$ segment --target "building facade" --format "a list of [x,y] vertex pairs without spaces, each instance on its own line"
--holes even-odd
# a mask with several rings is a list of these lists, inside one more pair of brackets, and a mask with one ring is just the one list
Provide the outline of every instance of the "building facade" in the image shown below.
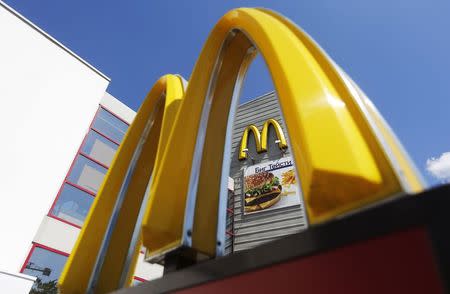
[[[0,148],[1,165],[0,169],[2,190],[6,198],[0,208],[0,229],[8,241],[0,244],[0,271],[12,274],[21,273],[39,278],[39,283],[50,283],[57,279],[75,243],[85,218],[124,134],[136,113],[106,92],[110,79],[101,72],[0,0],[0,78],[2,82],[0,86],[1,108],[0,121],[4,127],[4,141]],[[160,276],[163,268],[144,263],[141,255],[134,275],[137,282]]]
[[[229,225],[230,229],[227,233],[229,239],[227,252],[237,252],[251,248],[287,235],[299,232],[307,228],[307,221],[304,209],[301,191],[292,158],[290,157],[289,138],[276,94],[273,91],[238,106],[234,124],[232,140],[232,159],[230,169],[230,176],[234,181],[234,192],[232,200],[229,206]],[[264,171],[280,180],[278,185],[282,187],[279,195],[272,200],[256,205],[245,205],[252,204],[249,200],[255,197],[245,197],[246,192],[252,187],[246,187],[245,181]],[[286,147],[280,148],[280,136],[277,131],[284,135],[286,142]],[[241,148],[245,133],[247,133],[247,141],[246,148]],[[258,145],[267,144],[266,151],[258,150]],[[267,138],[263,143],[265,125],[267,130]],[[247,158],[239,158],[243,150]],[[278,131],[275,123],[279,124]],[[261,142],[257,142],[258,136]]]
[[0,86],[0,121],[3,127],[2,140],[0,147],[0,182],[6,204],[0,206],[0,230],[9,240],[0,244],[0,270],[15,272],[19,270],[30,244],[43,216],[48,210],[70,165],[92,117],[109,84],[109,78],[84,61],[4,3],[0,2]]
[[[58,279],[68,257],[74,246],[82,226],[105,175],[124,136],[136,113],[110,95],[107,92],[101,101],[87,132],[79,148],[56,196],[33,239],[30,251],[22,267],[20,272],[39,278],[42,283],[50,283]],[[143,251],[134,276],[134,281],[139,282],[158,277],[162,274],[162,267],[143,263]]]
[[42,218],[48,211],[83,138],[91,120],[110,82],[109,78],[54,39],[4,3],[0,1],[0,90],[0,122],[4,128],[0,150],[0,182],[5,201],[0,207],[0,230],[9,240],[0,244],[0,270],[11,272],[19,272],[31,242],[38,228]]

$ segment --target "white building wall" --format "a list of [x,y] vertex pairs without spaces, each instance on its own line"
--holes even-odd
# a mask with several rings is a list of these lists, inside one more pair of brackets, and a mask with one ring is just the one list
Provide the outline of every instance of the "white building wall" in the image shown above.
[[65,223],[51,217],[45,216],[42,221],[36,234],[34,237],[33,241],[51,248],[70,254],[74,246],[79,234],[80,229],[74,226]]
[[145,254],[141,252],[140,252],[136,266],[134,274],[134,276],[145,279],[146,280],[151,280],[162,277],[164,269],[164,267],[160,265],[156,264],[152,264],[147,262],[145,262]]
[[0,246],[0,269],[17,272],[24,261],[33,237],[56,195],[72,161],[109,82],[108,78],[103,75],[15,12],[5,4],[0,1],[0,124],[2,132],[2,138],[0,146],[0,185],[2,189],[2,205],[0,205],[0,230],[4,239]]
[[6,293],[23,294],[29,293],[33,284],[36,279],[35,277],[30,276],[23,274],[10,273],[2,271],[0,271],[0,286],[2,293]]
[[100,104],[106,108],[111,111],[119,117],[127,122],[127,123],[131,124],[131,123],[136,115],[136,112],[131,109],[123,103],[114,97],[110,94],[106,92],[105,92],[103,97],[100,102]]

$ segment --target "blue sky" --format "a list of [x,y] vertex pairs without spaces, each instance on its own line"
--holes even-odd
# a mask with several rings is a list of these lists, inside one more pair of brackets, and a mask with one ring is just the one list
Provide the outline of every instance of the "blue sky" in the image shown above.
[[[374,102],[391,125],[429,182],[433,184],[438,182],[425,170],[427,159],[440,156],[450,150],[450,57],[450,4],[449,0],[423,1],[390,0],[368,1],[331,0],[323,1],[158,1],[60,1],[52,0],[26,1],[6,0],[8,4],[107,75],[113,80],[107,90],[132,108],[137,109],[153,83],[164,73],[179,73],[188,78],[201,49],[212,27],[225,12],[236,7],[265,7],[278,11],[291,19],[309,33],[325,50],[358,84]],[[252,66],[243,93],[244,100],[274,89],[262,61],[258,59]]]

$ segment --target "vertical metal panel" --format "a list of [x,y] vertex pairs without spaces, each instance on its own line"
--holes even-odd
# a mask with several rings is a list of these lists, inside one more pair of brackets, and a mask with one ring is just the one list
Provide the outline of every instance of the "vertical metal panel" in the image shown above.
[[243,195],[243,173],[245,168],[249,166],[281,158],[290,154],[289,147],[283,154],[275,142],[276,138],[274,130],[270,127],[268,139],[268,151],[263,153],[257,153],[255,143],[253,136],[249,136],[248,148],[249,158],[242,161],[238,160],[238,156],[242,133],[248,125],[253,124],[260,130],[267,119],[273,118],[279,122],[285,134],[287,135],[287,130],[280,109],[277,97],[274,92],[271,92],[239,106],[236,114],[232,138],[232,157],[230,175],[235,181],[234,199],[234,203],[229,206],[234,208],[232,213],[229,217],[233,219],[232,225],[233,229],[232,244],[229,245],[233,252],[249,249],[284,236],[298,232],[306,228],[307,223],[303,206],[303,202],[301,205],[278,209],[244,216],[242,207]]
[[234,221],[233,217],[234,211],[233,206],[234,208],[234,191],[232,191],[228,190],[228,200],[227,207],[229,208],[227,211],[226,235],[225,238],[225,255],[231,254],[233,252],[234,230]]

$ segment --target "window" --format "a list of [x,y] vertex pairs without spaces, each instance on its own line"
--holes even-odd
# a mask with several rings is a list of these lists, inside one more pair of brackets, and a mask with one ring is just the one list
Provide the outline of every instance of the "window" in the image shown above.
[[43,290],[45,289],[52,293],[51,290],[54,290],[56,294],[56,283],[62,271],[67,259],[67,256],[42,248],[38,245],[34,245],[31,255],[26,264],[23,270],[23,273],[33,276],[38,278],[32,288],[39,288]]
[[128,124],[127,124],[113,115],[109,112],[102,108],[100,108],[94,121],[92,127],[101,133],[118,143],[120,143],[124,136],[128,128]]
[[134,278],[133,276],[132,282],[132,286],[136,286],[145,282],[146,280],[135,276]]
[[[94,197],[102,183],[108,167],[111,163],[121,141],[128,128],[128,124],[101,107],[100,107],[88,133],[76,157],[57,198],[48,215],[77,226],[82,226],[93,203]],[[33,244],[28,258],[22,269],[24,273],[38,278],[33,286],[34,292],[45,293],[56,293],[56,283],[59,278],[67,259],[68,255],[40,244]]]
[[60,193],[57,201],[52,209],[51,214],[52,215],[76,225],[82,226],[92,204],[94,197],[85,192],[66,183],[63,187]]
[[97,192],[102,182],[107,170],[103,167],[87,158],[81,155],[78,155],[69,176],[67,180],[73,183],[97,194]]
[[82,147],[81,151],[89,156],[102,163],[109,167],[113,159],[115,153],[118,147],[119,146],[99,134],[91,130],[88,134],[85,141],[84,145]]

